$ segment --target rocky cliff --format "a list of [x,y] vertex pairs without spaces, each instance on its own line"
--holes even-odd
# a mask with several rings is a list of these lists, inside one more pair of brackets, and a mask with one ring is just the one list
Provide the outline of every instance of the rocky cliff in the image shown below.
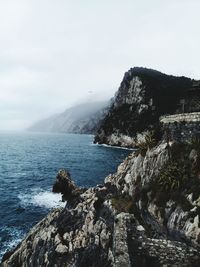
[[78,188],[71,180],[70,175],[63,170],[58,175],[54,187],[54,192],[62,191],[63,196],[67,203],[65,208],[54,210],[33,228],[26,237],[14,250],[7,253],[3,259],[2,267],[71,266],[83,267],[88,266],[100,267],[105,266],[113,266],[118,267],[135,266],[139,267],[144,266],[200,266],[200,185],[199,181],[200,173],[199,163],[200,157],[200,147],[197,142],[187,143],[180,143],[167,140],[150,147],[150,143],[144,148],[138,150],[128,156],[118,168],[117,172],[105,178],[105,183],[89,189]]
[[[124,267],[129,266],[144,267],[171,266],[196,267],[200,266],[200,136],[195,134],[192,138],[180,138],[176,135],[171,134],[168,130],[174,130],[169,127],[160,131],[159,119],[160,115],[175,112],[183,107],[179,106],[181,99],[185,97],[188,89],[192,82],[189,78],[168,76],[152,70],[135,68],[126,73],[109,111],[96,137],[96,141],[117,145],[132,146],[138,144],[138,149],[128,156],[118,168],[117,172],[106,177],[104,184],[89,189],[77,187],[66,170],[61,170],[58,174],[53,188],[54,192],[61,193],[66,204],[65,208],[53,210],[29,232],[25,239],[15,248],[4,255],[1,266],[6,267],[63,267],[67,266],[86,267]],[[187,127],[183,126],[180,132],[184,131]]]
[[103,122],[99,128],[95,138],[95,143],[104,143],[112,145],[132,147],[136,145],[146,131],[159,128],[159,116],[166,114],[173,114],[177,112],[181,113],[183,108],[180,100],[187,98],[188,89],[192,87],[193,82],[190,78],[170,76],[154,70],[143,68],[139,68],[132,68],[127,72],[126,72],[109,111]]
[[107,108],[109,107],[109,102],[94,102],[92,103],[84,103],[70,108],[66,110],[62,113],[54,115],[46,119],[37,122],[28,129],[29,131],[46,132],[69,133],[92,134],[96,133],[97,130],[100,126],[101,122],[105,116],[107,112]]

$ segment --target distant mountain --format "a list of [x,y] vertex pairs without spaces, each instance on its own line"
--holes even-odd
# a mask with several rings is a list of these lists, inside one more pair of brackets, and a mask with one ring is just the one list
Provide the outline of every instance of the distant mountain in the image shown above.
[[62,113],[54,115],[46,119],[41,120],[32,125],[28,130],[30,131],[47,132],[75,133],[88,134],[94,134],[99,127],[103,119],[107,113],[109,108],[109,101],[105,102],[101,102],[85,103],[77,105],[67,109]]

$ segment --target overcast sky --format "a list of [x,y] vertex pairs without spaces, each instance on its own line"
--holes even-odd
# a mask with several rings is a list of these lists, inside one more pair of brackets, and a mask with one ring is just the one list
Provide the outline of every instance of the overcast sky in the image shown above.
[[166,1],[156,0],[41,0],[0,0],[0,130],[17,129],[24,129],[33,122],[52,114],[62,111],[68,107],[89,99],[100,100],[112,96],[119,86],[125,71],[134,66],[141,66],[150,67],[171,74],[189,76],[200,80],[200,0],[170,0]]

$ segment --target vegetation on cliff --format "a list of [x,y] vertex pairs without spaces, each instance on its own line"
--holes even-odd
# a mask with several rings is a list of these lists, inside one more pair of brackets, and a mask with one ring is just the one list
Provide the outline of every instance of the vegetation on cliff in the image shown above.
[[114,99],[111,107],[108,113],[97,132],[95,138],[95,142],[100,143],[106,143],[114,145],[130,146],[130,144],[126,145],[123,136],[128,136],[133,138],[132,146],[137,143],[137,133],[141,133],[148,130],[156,130],[159,126],[159,116],[166,114],[172,114],[178,111],[182,112],[182,107],[180,103],[180,100],[187,97],[187,92],[192,86],[192,80],[185,77],[177,77],[169,75],[150,69],[135,67],[126,72]]
[[34,227],[18,247],[4,256],[2,267],[31,266],[75,266],[80,267],[91,266],[141,266],[146,267],[153,266],[199,266],[200,258],[200,194],[199,171],[194,164],[198,153],[195,149],[197,141],[188,143],[167,142],[163,141],[152,145],[152,140],[144,156],[138,151],[131,153],[120,166],[115,174],[107,176],[104,184],[86,190],[78,188],[71,179],[67,171],[61,170],[56,179],[53,190],[57,192],[61,192],[67,201],[67,205],[64,209],[52,211],[44,220]]
[[[2,266],[7,267],[25,266],[30,267],[38,266],[51,267],[57,266],[98,267],[104,266],[109,267],[143,266],[144,267],[171,266],[198,267],[200,263],[200,140],[198,134],[188,139],[174,140],[168,128],[162,130],[158,124],[158,117],[163,113],[175,111],[179,101],[191,84],[191,80],[183,77],[173,77],[148,69],[135,68],[126,73],[112,107],[104,122],[96,138],[100,142],[109,142],[109,138],[114,139],[114,144],[122,145],[121,140],[132,142],[127,137],[135,137],[138,130],[137,143],[138,149],[128,156],[118,168],[117,172],[106,177],[104,184],[88,189],[78,188],[72,180],[69,173],[62,169],[58,174],[53,188],[53,192],[61,192],[64,200],[68,200],[64,209],[52,211],[46,218],[33,228],[19,246],[4,256]],[[140,133],[145,130],[145,134]]]

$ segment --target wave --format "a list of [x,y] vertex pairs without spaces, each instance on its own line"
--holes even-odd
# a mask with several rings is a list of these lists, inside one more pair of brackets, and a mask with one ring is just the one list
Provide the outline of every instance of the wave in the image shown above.
[[0,232],[1,236],[0,241],[1,245],[0,252],[0,260],[1,260],[3,256],[6,252],[7,251],[11,250],[14,247],[23,239],[25,233],[24,232],[24,231],[15,227],[9,227],[5,226],[5,227],[0,228]]
[[113,148],[127,150],[132,150],[130,151],[138,150],[135,148],[131,148],[116,146],[104,144],[95,144],[93,143],[90,145],[94,146],[92,145],[97,146],[111,148]]
[[25,207],[33,205],[36,206],[49,209],[59,207],[64,207],[66,203],[61,201],[63,200],[62,199],[61,194],[57,194],[50,191],[46,191],[39,189],[33,189],[32,192],[22,193],[19,194],[18,197],[20,200],[22,207]]

